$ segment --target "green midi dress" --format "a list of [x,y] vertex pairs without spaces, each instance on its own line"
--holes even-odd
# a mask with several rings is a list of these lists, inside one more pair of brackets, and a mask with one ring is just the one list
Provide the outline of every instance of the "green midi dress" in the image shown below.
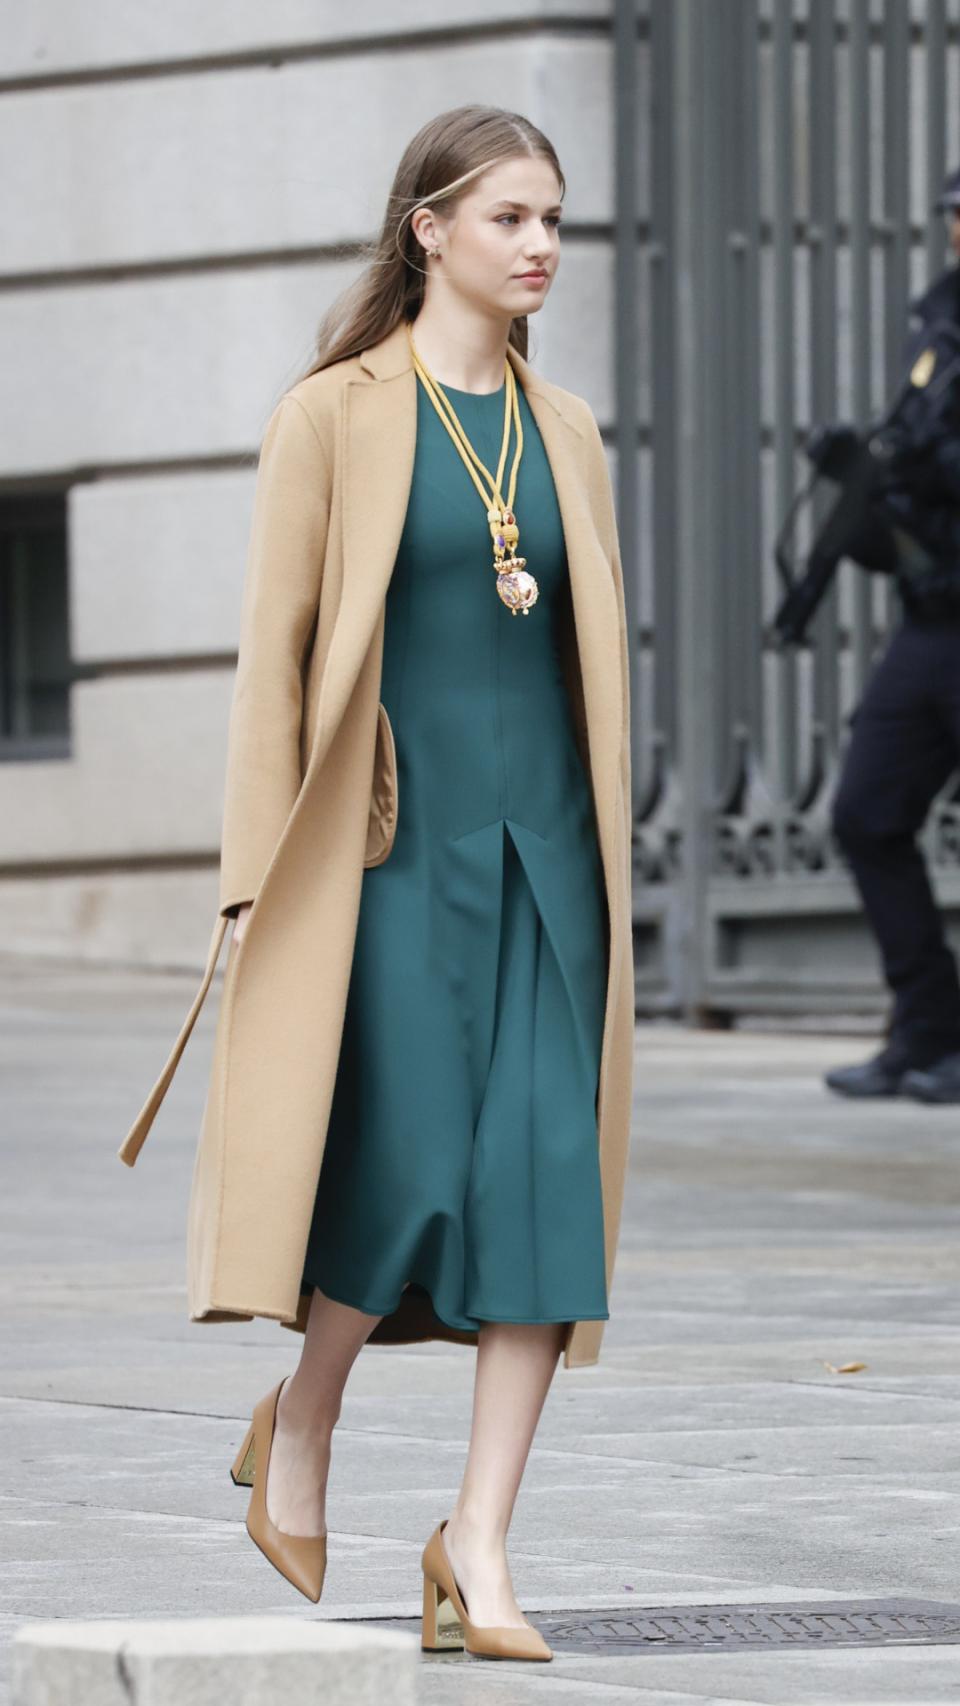
[[[333,1100],[303,1272],[303,1287],[376,1315],[392,1316],[406,1287],[424,1294],[441,1324],[474,1334],[482,1321],[541,1322],[608,1319],[596,1107],[607,970],[607,915],[591,790],[578,748],[562,667],[561,634],[573,615],[564,538],[551,470],[530,407],[518,386],[524,444],[515,499],[522,553],[540,588],[531,613],[513,616],[497,595],[486,510],[422,384],[418,382],[416,453],[404,528],[386,599],[381,697],[393,729],[397,755],[398,815],[394,846],[383,864],[365,869]],[[479,395],[444,387],[485,466],[496,471],[503,428],[504,390]]]

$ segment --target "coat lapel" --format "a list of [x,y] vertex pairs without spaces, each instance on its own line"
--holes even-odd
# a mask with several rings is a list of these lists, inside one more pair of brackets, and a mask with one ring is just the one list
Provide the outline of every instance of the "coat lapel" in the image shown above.
[[[351,377],[345,384],[342,453],[343,575],[339,609],[324,668],[311,768],[318,766],[342,717],[381,618],[406,516],[416,449],[417,382],[402,322],[384,339],[359,355],[363,377]],[[613,874],[622,700],[618,610],[612,572],[593,522],[583,436],[563,404],[563,393],[545,383],[510,345],[507,352],[539,429],[554,479],[566,546],[601,848],[611,881]]]
[[376,372],[366,359],[396,342],[396,333],[361,357],[361,365],[376,376],[370,379],[352,378],[345,383],[342,432],[342,580],[339,609],[323,672],[312,763],[323,754],[345,710],[382,612],[404,524],[412,479],[416,440],[416,373],[410,363],[405,370]]

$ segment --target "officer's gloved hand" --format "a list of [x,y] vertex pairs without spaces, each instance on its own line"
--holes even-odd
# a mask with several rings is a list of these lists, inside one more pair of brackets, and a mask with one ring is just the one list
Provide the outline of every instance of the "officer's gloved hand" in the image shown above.
[[847,422],[829,426],[815,426],[811,428],[804,445],[805,453],[818,472],[835,481],[844,479],[855,454],[860,447],[861,439],[858,430]]

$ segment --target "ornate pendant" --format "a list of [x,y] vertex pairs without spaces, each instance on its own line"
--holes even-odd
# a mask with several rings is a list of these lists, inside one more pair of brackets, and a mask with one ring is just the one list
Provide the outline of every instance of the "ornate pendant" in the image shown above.
[[510,558],[506,565],[499,563],[495,564],[497,572],[497,593],[513,615],[520,613],[526,615],[537,600],[539,590],[535,578],[524,571],[525,558]]
[[[497,576],[497,593],[513,615],[520,613],[526,615],[537,600],[539,590],[535,577],[525,572],[526,558],[516,556],[516,546],[520,535],[513,511],[492,509],[488,511],[494,550],[494,566]],[[508,546],[511,554],[506,558],[505,553]]]

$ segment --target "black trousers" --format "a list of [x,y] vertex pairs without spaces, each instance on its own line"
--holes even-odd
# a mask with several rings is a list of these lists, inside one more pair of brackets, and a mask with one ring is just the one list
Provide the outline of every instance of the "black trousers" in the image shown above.
[[916,840],[933,800],[960,761],[960,621],[932,625],[911,618],[897,631],[871,679],[853,719],[853,730],[833,808],[833,829],[851,870],[881,952],[885,977],[895,999],[890,1035],[922,1060],[960,1049],[960,988],[956,960],[947,944],[925,863]]

